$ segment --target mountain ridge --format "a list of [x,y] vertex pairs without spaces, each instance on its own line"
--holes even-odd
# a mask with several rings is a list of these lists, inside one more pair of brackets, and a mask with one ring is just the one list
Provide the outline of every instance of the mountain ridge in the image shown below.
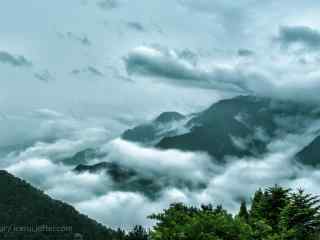
[[36,236],[40,239],[52,240],[57,239],[73,239],[74,233],[80,233],[87,240],[99,240],[112,239],[117,235],[116,231],[110,229],[80,213],[73,207],[63,202],[52,199],[41,191],[35,188],[25,181],[18,178],[3,170],[0,170],[0,226],[34,227],[45,226],[60,228],[64,227],[65,231],[32,232],[24,231],[4,231],[0,232],[0,239],[17,239],[21,240]]
[[[302,104],[290,101],[278,100],[263,97],[249,96],[239,96],[234,98],[221,100],[213,104],[203,111],[193,114],[184,122],[179,126],[187,131],[184,132],[172,131],[167,135],[168,131],[161,135],[155,136],[155,122],[137,126],[124,132],[121,137],[126,140],[140,143],[162,149],[176,149],[186,151],[201,151],[206,152],[219,162],[224,163],[226,157],[231,156],[241,157],[248,156],[253,156],[258,157],[267,151],[267,146],[270,141],[281,132],[291,133],[295,131],[300,127],[303,128],[303,123],[297,127],[291,127],[287,124],[280,122],[292,118],[317,117],[315,110],[315,106],[311,105]],[[142,136],[149,136],[145,138]]]

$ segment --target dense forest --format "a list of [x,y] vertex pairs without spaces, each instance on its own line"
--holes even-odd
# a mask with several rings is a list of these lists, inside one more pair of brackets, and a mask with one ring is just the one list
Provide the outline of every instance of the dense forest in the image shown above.
[[[276,185],[264,190],[259,189],[254,195],[250,202],[251,207],[247,208],[246,202],[242,201],[239,208],[239,212],[235,215],[231,214],[221,206],[203,205],[199,208],[185,205],[181,203],[175,203],[160,213],[153,214],[149,218],[155,220],[156,224],[150,231],[138,225],[128,232],[109,229],[79,213],[72,207],[59,201],[54,200],[25,182],[11,175],[4,171],[0,171],[0,239],[25,240],[67,240],[71,239],[84,240],[201,240],[313,240],[320,239],[320,202],[319,197],[306,193],[302,190],[293,191]],[[72,228],[63,231],[32,231],[28,230],[12,231],[16,226],[61,226],[68,226]]]
[[254,195],[252,201],[251,209],[248,210],[245,201],[241,202],[239,213],[235,216],[229,213],[221,206],[214,207],[210,205],[204,205],[200,208],[188,207],[180,203],[174,204],[162,213],[153,215],[152,214],[151,218],[159,221],[150,234],[150,238],[156,240],[171,240],[175,239],[192,240],[286,240],[307,240],[320,239],[320,232],[319,198],[310,194],[305,193],[302,189],[295,192],[278,186],[274,186],[263,191],[259,189]]

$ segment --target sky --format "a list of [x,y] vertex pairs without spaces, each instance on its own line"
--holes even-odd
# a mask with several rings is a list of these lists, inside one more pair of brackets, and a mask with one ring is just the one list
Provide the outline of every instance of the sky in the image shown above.
[[[316,103],[320,100],[320,74],[318,66],[320,62],[320,29],[319,2],[312,0],[299,1],[295,0],[271,1],[245,0],[82,0],[55,1],[43,0],[3,0],[0,10],[0,133],[0,155],[17,149],[22,150],[19,156],[11,155],[3,157],[0,166],[32,182],[53,196],[73,204],[79,209],[109,226],[131,226],[129,219],[135,218],[138,223],[148,225],[144,217],[154,210],[160,210],[175,199],[184,199],[191,204],[212,200],[214,195],[222,203],[234,189],[223,189],[228,179],[239,180],[238,169],[254,169],[249,159],[239,159],[236,164],[216,171],[214,177],[206,171],[207,156],[192,153],[148,151],[117,139],[125,129],[154,118],[164,111],[176,111],[186,114],[200,111],[219,100],[243,94],[248,94]],[[158,165],[147,165],[149,158],[164,163],[155,176],[174,168],[183,169],[200,181],[205,180],[214,186],[199,194],[179,189],[166,189],[160,201],[152,202],[139,194],[107,191],[102,187],[111,182],[104,175],[73,175],[67,167],[55,162],[54,156],[69,156],[88,146],[104,146],[121,159],[132,159],[131,163],[124,160],[123,165],[133,164],[144,171],[155,170]],[[272,150],[257,167],[262,172],[272,172],[279,167],[286,169],[289,163],[284,160],[278,163],[279,156],[278,145],[288,144],[288,152],[281,158],[288,159],[298,144],[297,136],[288,136],[285,144],[278,139],[270,146]],[[299,181],[307,181],[311,189],[315,189],[320,173],[314,172],[311,179],[303,170]],[[165,164],[171,154],[179,159],[192,159],[185,166]],[[84,191],[74,200],[71,190],[83,187]],[[246,181],[257,181],[250,173],[241,183],[240,189],[244,188]],[[267,183],[271,179],[266,175],[259,183]],[[225,202],[232,210],[235,205],[235,201]],[[142,205],[146,205],[138,214],[133,210]],[[273,178],[286,180],[287,173]],[[121,208],[126,204],[130,206],[127,211],[121,212]],[[97,208],[106,208],[103,215]],[[257,186],[252,184],[249,191],[253,191]],[[180,179],[180,175],[171,177]],[[299,183],[287,183],[295,186]],[[301,141],[311,140],[307,137]]]

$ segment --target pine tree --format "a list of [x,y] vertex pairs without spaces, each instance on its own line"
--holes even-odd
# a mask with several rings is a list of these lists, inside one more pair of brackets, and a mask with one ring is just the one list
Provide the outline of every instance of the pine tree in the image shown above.
[[226,210],[222,208],[224,207],[221,205],[217,205],[215,209],[213,210],[214,214],[227,214]]
[[[188,207],[181,203],[171,205],[169,209],[164,210],[162,213],[154,215],[150,218],[157,220],[156,226],[151,230],[150,239],[155,240],[318,240],[320,235],[320,199],[310,194],[305,194],[301,189],[297,193],[293,193],[288,189],[282,188],[277,185],[264,191],[258,190],[254,196],[251,209],[249,215],[248,213],[245,201],[242,201],[238,215],[235,217],[232,215],[220,205],[214,208],[210,205],[204,205],[199,208]],[[249,221],[244,220],[249,218]]]
[[213,211],[213,207],[212,204],[204,205],[203,203],[201,206],[201,210],[203,211],[207,211],[212,212]]
[[260,205],[260,217],[265,220],[266,223],[271,226],[274,232],[278,232],[279,228],[278,229],[278,225],[280,221],[280,215],[281,211],[285,208],[289,201],[289,195],[290,189],[286,189],[281,187],[277,185],[273,186],[275,187],[267,188],[264,193]]
[[290,198],[290,203],[285,207],[281,213],[281,222],[280,224],[283,232],[287,232],[288,237],[291,237],[292,239],[303,240],[313,239],[313,234],[320,234],[320,200],[318,196],[313,196],[310,194],[306,194],[303,190],[299,189],[297,193],[291,193]]
[[238,214],[238,218],[239,217],[245,221],[247,224],[249,220],[249,216],[247,208],[246,201],[244,200],[241,201],[240,209]]
[[129,232],[127,238],[126,236],[126,240],[148,240],[149,238],[147,231],[141,226],[135,226],[133,230]]
[[263,199],[263,191],[260,189],[258,189],[255,193],[253,198],[252,201],[250,213],[250,218],[255,219],[260,219],[262,214],[261,210],[261,206]]

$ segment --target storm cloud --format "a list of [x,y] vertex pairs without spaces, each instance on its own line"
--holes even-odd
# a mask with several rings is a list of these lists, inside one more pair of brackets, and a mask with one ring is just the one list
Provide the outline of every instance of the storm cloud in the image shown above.
[[[196,61],[190,61],[190,59],[180,54],[177,50],[155,47],[143,46],[132,49],[124,59],[128,75],[134,75],[141,78],[148,78],[153,77],[154,80],[181,87],[218,90],[224,92],[232,92],[235,94],[249,94],[302,101],[316,102],[320,99],[317,93],[320,89],[320,76],[316,63],[308,65],[308,68],[301,68],[301,61],[292,61],[292,55],[286,55],[274,58],[269,56],[254,55],[250,52],[245,51],[246,58],[243,57],[243,52],[232,55],[228,58],[215,59],[198,57]],[[298,90],[301,94],[297,95]],[[276,54],[281,54],[277,51]]]
[[250,92],[247,86],[247,81],[256,80],[258,81],[264,77],[252,71],[251,73],[249,69],[240,69],[236,66],[230,65],[225,65],[213,64],[210,66],[204,66],[202,67],[192,63],[188,57],[184,55],[180,55],[173,50],[167,50],[141,46],[133,49],[125,59],[126,67],[128,74],[149,75],[164,78],[170,81],[174,84],[209,89],[218,89],[227,91],[244,92]]
[[307,26],[282,26],[279,31],[279,35],[277,39],[284,48],[287,48],[295,44],[300,44],[304,47],[310,50],[319,50],[320,44],[320,31]]
[[60,38],[65,39],[66,39],[77,42],[83,45],[84,46],[90,46],[92,44],[87,35],[85,34],[78,34],[70,31],[65,34],[61,33],[57,33]]
[[145,28],[140,22],[136,22],[132,21],[133,22],[127,22],[127,24],[126,24],[128,28],[132,29],[139,32],[143,32],[147,30]]
[[238,51],[238,55],[244,57],[248,57],[254,55],[254,52],[248,49],[239,49]]
[[71,71],[71,75],[72,74],[76,76],[82,74],[88,74],[92,76],[98,77],[102,77],[105,75],[102,72],[95,67],[93,66],[89,66],[81,69],[75,69]]
[[107,10],[116,8],[120,5],[119,4],[117,0],[101,0],[97,2],[97,6],[103,10]]
[[54,78],[52,74],[47,70],[43,70],[43,71],[38,72],[34,74],[34,77],[39,80],[47,83],[53,80],[54,80]]
[[32,66],[32,62],[25,57],[20,55],[17,55],[17,56],[5,51],[0,51],[0,63],[7,64],[8,64],[15,67],[28,67]]

